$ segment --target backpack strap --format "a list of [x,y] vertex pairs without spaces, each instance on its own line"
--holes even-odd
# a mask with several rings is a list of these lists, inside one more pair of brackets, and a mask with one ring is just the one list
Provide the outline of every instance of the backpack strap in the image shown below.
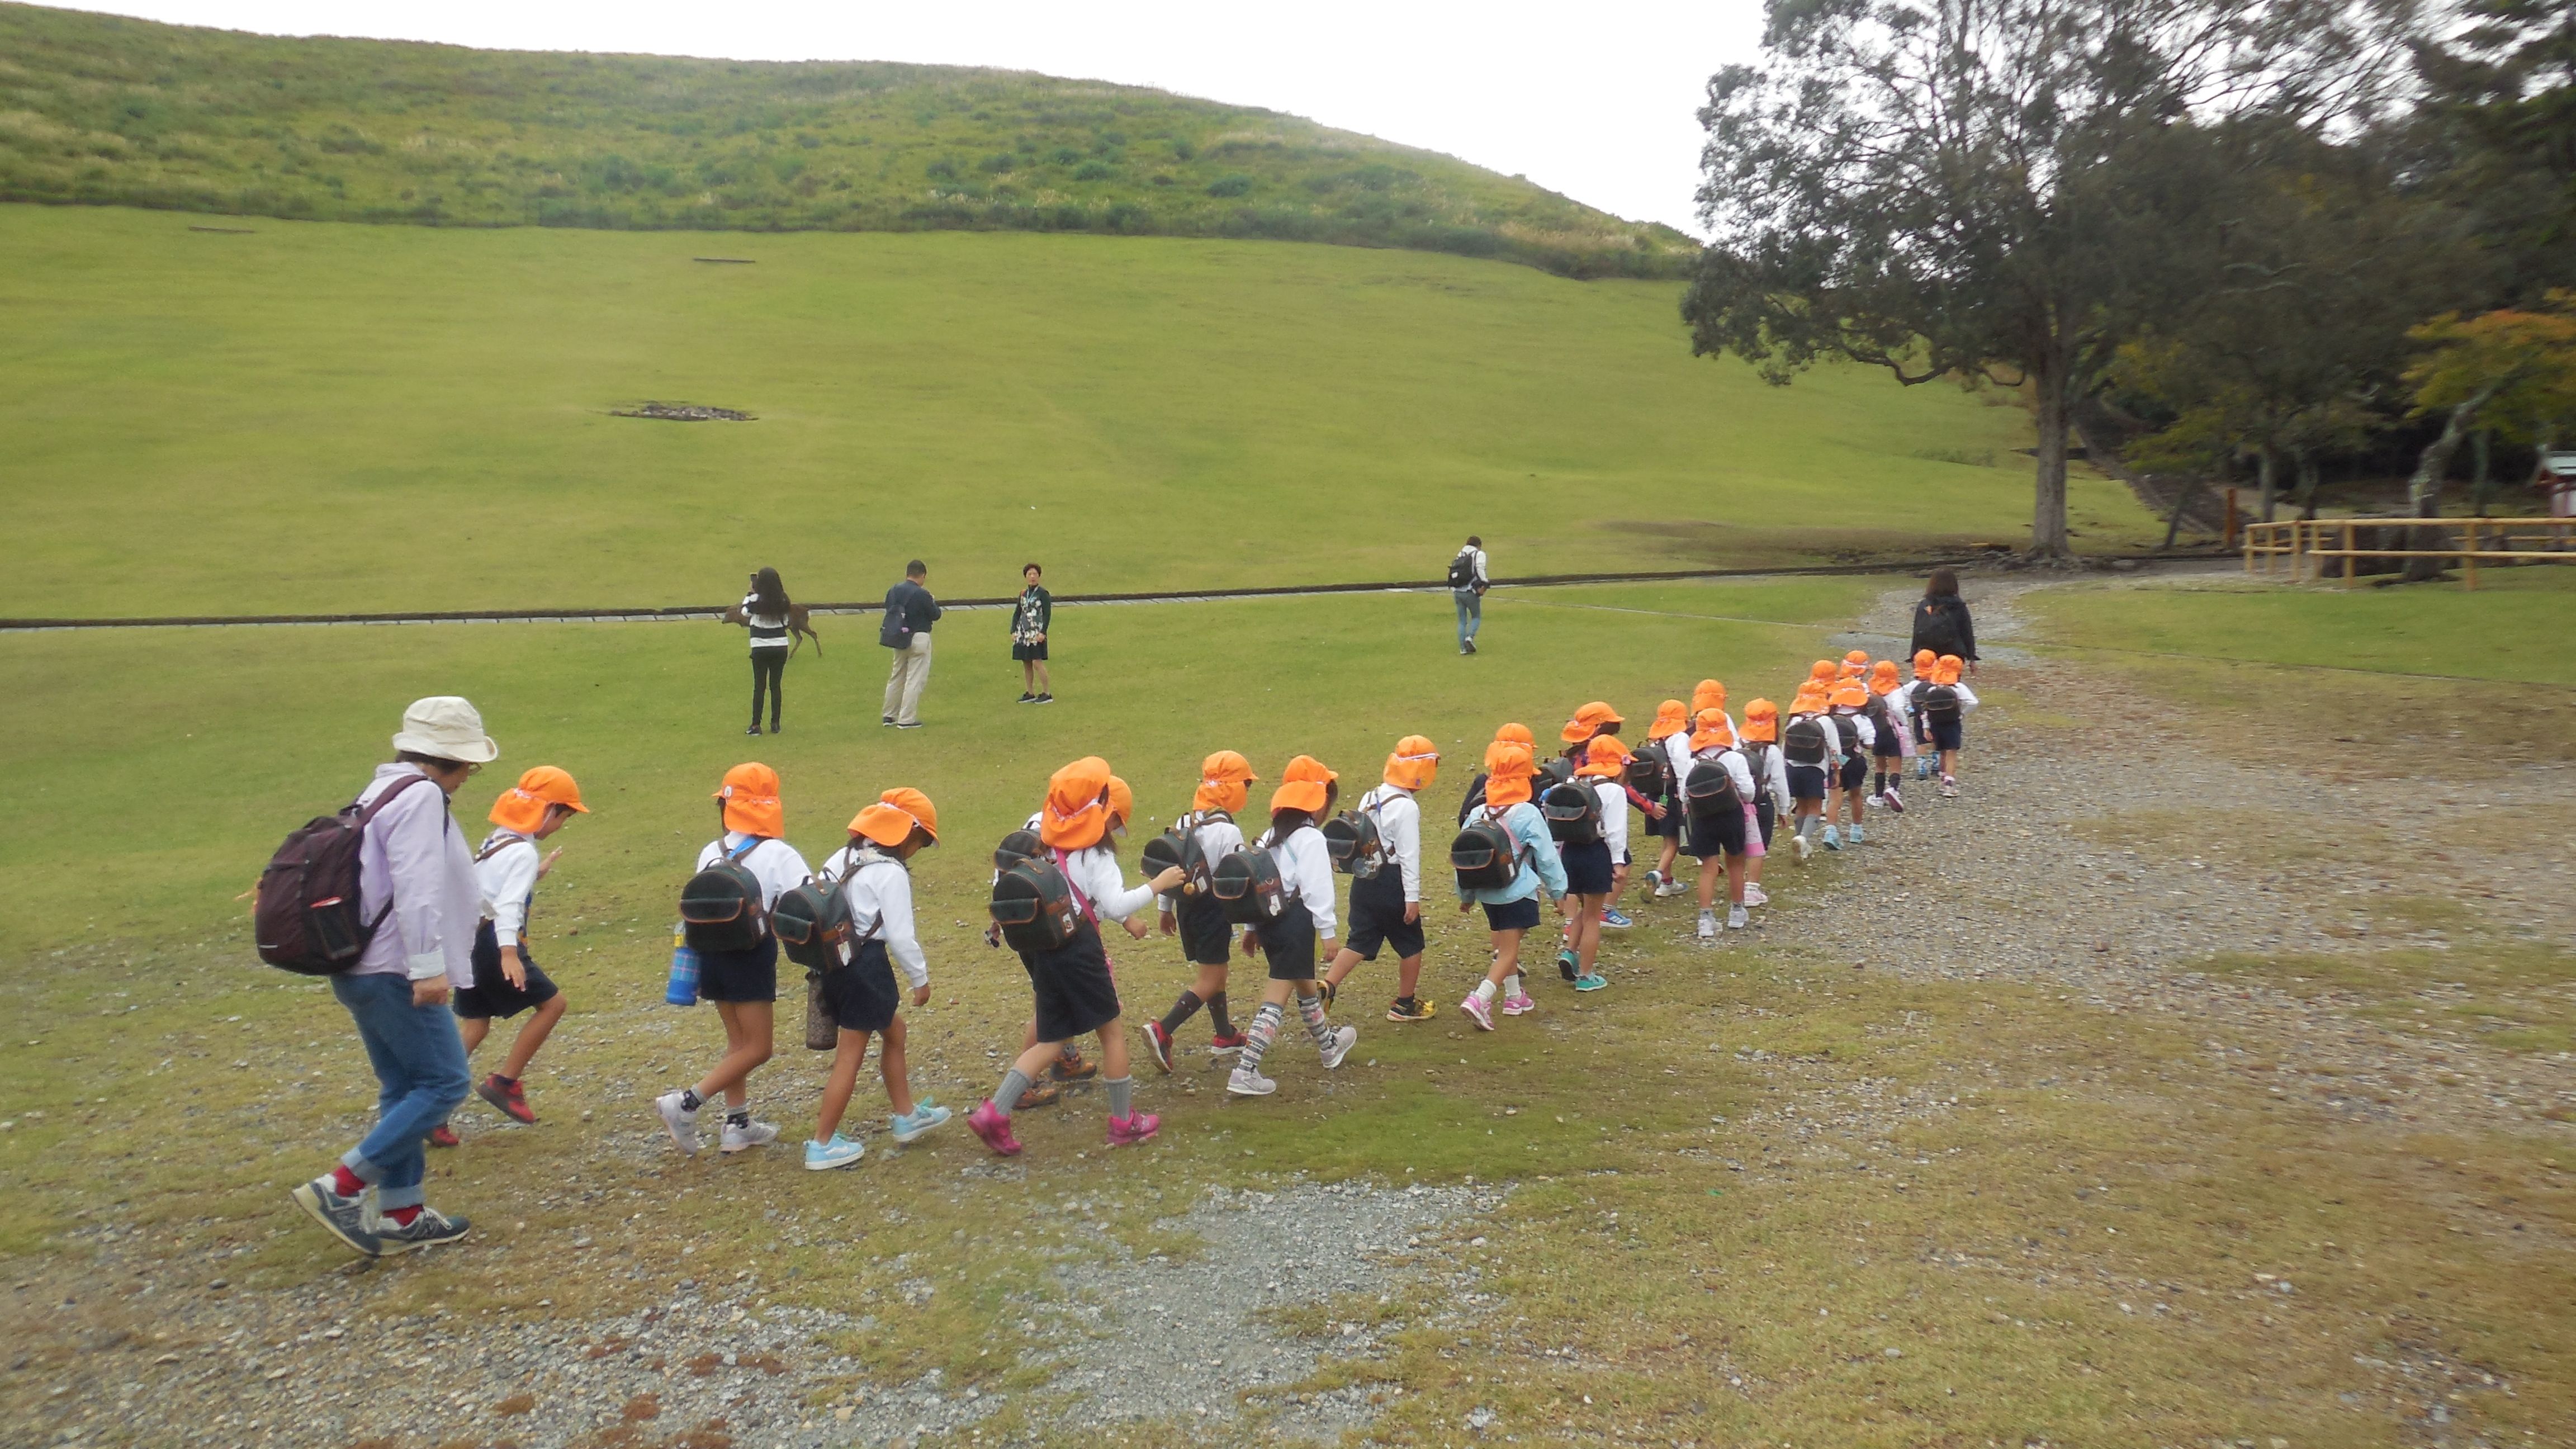
[[535,842],[531,838],[512,832],[495,832],[503,837],[489,843],[474,856],[475,863],[479,864],[493,857],[513,844],[526,843],[533,846]]
[[1091,903],[1073,879],[1072,874],[1067,868],[1068,854],[1064,849],[1051,847],[1050,850],[1054,864],[1084,919],[1096,925],[1098,918]]
[[[426,773],[418,773],[395,782],[374,800],[360,808],[356,824],[363,840],[363,834],[378,814],[411,785],[430,780]],[[370,936],[388,920],[394,908],[392,893],[389,889],[385,908],[367,928]],[[453,827],[453,815],[447,815],[447,825]],[[363,870],[361,870],[361,888],[363,891]]]

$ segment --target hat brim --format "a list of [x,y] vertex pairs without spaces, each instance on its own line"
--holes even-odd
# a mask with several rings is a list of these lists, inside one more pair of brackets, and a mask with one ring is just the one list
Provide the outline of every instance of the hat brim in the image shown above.
[[393,736],[392,743],[395,751],[472,764],[487,764],[497,759],[500,751],[496,742],[487,735],[475,741],[441,740],[405,731]]

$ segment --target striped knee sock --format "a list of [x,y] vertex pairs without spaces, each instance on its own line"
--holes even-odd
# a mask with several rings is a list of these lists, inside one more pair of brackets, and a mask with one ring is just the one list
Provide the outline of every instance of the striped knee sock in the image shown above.
[[1245,1070],[1257,1073],[1264,1055],[1278,1034],[1285,1016],[1278,1005],[1265,1001],[1257,1011],[1247,1033],[1247,1041],[1240,1055],[1239,1064]]
[[1329,1048],[1333,1043],[1335,1034],[1327,1019],[1326,1011],[1319,995],[1301,995],[1297,998],[1301,1014],[1310,1036],[1320,1048]]

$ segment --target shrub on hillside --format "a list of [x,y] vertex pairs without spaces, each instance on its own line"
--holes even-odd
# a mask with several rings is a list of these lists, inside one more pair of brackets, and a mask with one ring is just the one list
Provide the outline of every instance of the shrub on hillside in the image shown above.
[[1239,197],[1248,194],[1253,188],[1253,179],[1247,175],[1237,173],[1224,176],[1208,184],[1205,190],[1209,196],[1221,198]]

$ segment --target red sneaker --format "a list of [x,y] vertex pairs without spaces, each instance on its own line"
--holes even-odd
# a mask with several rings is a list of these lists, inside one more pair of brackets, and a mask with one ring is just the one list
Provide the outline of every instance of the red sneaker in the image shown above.
[[525,1124],[534,1124],[538,1119],[525,1101],[522,1085],[517,1082],[506,1083],[496,1073],[488,1075],[476,1088],[476,1094],[494,1108],[515,1121]]
[[1172,1040],[1159,1021],[1149,1020],[1144,1025],[1144,1033],[1148,1039],[1150,1051],[1160,1070],[1167,1075],[1172,1071]]
[[1153,1138],[1159,1130],[1159,1115],[1138,1111],[1126,1119],[1108,1118],[1106,1140],[1110,1147],[1141,1144]]
[[996,1110],[988,1099],[977,1106],[968,1116],[967,1125],[992,1151],[1001,1156],[1017,1156],[1023,1149],[1012,1134],[1009,1118]]
[[442,1123],[427,1133],[425,1140],[426,1145],[433,1148],[453,1148],[461,1145],[461,1140],[448,1124]]
[[1224,1057],[1238,1054],[1248,1043],[1248,1035],[1240,1031],[1212,1036],[1211,1055],[1217,1057]]

